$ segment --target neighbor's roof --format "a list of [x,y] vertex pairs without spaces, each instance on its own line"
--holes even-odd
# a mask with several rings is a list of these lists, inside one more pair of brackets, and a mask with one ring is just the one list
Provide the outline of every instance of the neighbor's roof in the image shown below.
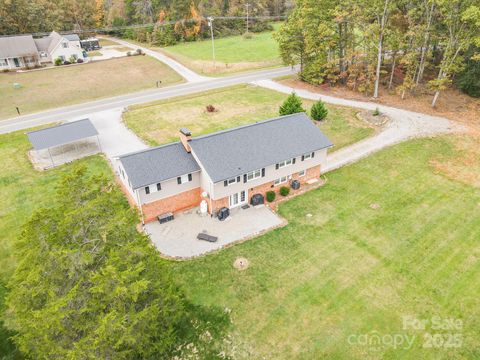
[[305,113],[298,113],[268,120],[199,137],[192,138],[190,144],[196,156],[214,183],[221,181],[289,159],[307,153],[329,147],[333,145],[330,141],[310,119]]
[[53,39],[49,36],[45,36],[47,37],[38,38],[34,39],[34,41],[38,50],[38,51],[42,51],[47,52],[48,50],[48,48],[52,40]]
[[25,56],[32,56],[39,55],[34,41],[32,35],[20,35],[22,36],[0,37],[0,58],[20,57]]
[[63,35],[63,37],[70,41],[80,41],[80,39],[78,35],[76,34],[65,34],[67,35]]
[[51,39],[47,50],[49,54],[50,53],[57,47],[57,45],[62,41],[63,37],[60,34],[54,31],[52,31],[48,37]]
[[191,154],[187,152],[180,142],[173,143],[138,152],[128,154],[124,155],[119,158],[127,174],[133,189],[139,188],[200,170],[200,168]]
[[40,150],[81,140],[90,137],[98,135],[98,132],[89,119],[80,120],[66,123],[56,126],[27,133],[27,135],[35,150]]

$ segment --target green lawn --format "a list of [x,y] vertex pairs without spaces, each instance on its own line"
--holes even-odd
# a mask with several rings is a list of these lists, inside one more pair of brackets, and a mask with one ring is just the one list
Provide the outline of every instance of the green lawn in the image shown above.
[[[168,47],[162,48],[162,51],[196,72],[211,75],[220,75],[229,73],[249,70],[266,67],[271,67],[281,65],[281,60],[277,43],[273,38],[274,31],[254,34],[251,32],[252,38],[247,39],[242,36],[234,36],[215,39],[215,45],[216,67],[213,67],[212,56],[212,45],[210,40],[183,43]],[[279,24],[274,24],[274,30],[278,29]]]
[[[130,107],[128,112],[124,114],[124,119],[129,128],[146,141],[152,145],[156,145],[178,140],[178,130],[183,127],[189,128],[194,135],[201,135],[278,116],[279,105],[287,98],[285,94],[262,88],[248,85],[237,86],[194,95]],[[355,116],[356,110],[351,108],[328,105],[329,113],[328,118],[320,127],[330,138],[335,145],[335,149],[354,143],[372,134],[375,130],[358,120]],[[217,111],[213,113],[206,112],[205,107],[210,104],[214,105]],[[305,106],[309,111],[312,101],[304,101]]]
[[[279,211],[289,221],[289,225],[247,242],[192,261],[171,263],[183,284],[183,289],[194,303],[231,308],[233,342],[237,347],[238,358],[299,359],[478,359],[480,355],[480,189],[448,177],[432,166],[432,160],[448,161],[454,158],[453,142],[445,137],[407,142],[380,152],[356,164],[327,175],[328,181],[325,186],[282,204]],[[411,349],[377,348],[347,343],[351,334],[376,334],[405,334],[416,337]],[[402,330],[402,318],[406,314],[425,320],[437,315],[443,318],[454,318],[463,320],[463,329],[450,331],[432,330],[431,324],[424,330]],[[426,332],[435,333],[461,333],[464,344],[458,349],[422,349]],[[244,271],[235,270],[231,264],[241,255],[250,261],[250,267]],[[480,156],[469,166],[480,167]],[[381,206],[376,210],[369,207],[373,202]]]
[[104,38],[100,38],[99,41],[100,46],[104,46],[119,45],[118,43],[110,39]]
[[[12,243],[19,234],[22,226],[36,208],[49,205],[49,200],[55,191],[56,184],[61,176],[71,169],[71,165],[65,165],[59,168],[43,172],[35,171],[27,157],[27,150],[31,147],[25,134],[26,130],[8,134],[0,135],[0,181],[0,197],[1,201],[0,214],[0,261],[2,265],[0,271],[0,314],[3,310],[3,299],[5,291],[4,286],[13,270],[14,262],[12,255]],[[86,164],[91,173],[111,175],[111,171],[105,159],[98,155],[80,161]],[[7,357],[4,359],[16,359],[13,352],[14,347],[7,339],[9,333],[2,327],[0,322],[0,359],[3,359],[2,355],[11,354],[11,358]]]
[[[17,116],[15,107],[19,107],[22,114],[103,98],[156,87],[156,80],[162,80],[162,86],[167,86],[182,81],[182,77],[162,63],[148,56],[137,56],[114,59],[76,66],[64,67],[25,73],[0,73],[0,119]],[[13,86],[14,82],[21,84],[21,88],[17,89]]]

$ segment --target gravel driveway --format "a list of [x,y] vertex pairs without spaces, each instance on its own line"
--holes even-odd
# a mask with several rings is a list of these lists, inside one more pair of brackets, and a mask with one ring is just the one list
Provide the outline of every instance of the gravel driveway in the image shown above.
[[464,127],[445,118],[432,116],[387,106],[370,102],[365,102],[334,97],[311,92],[306,90],[297,89],[283,85],[271,80],[259,80],[252,84],[288,94],[294,92],[300,97],[312,100],[321,100],[327,103],[352,107],[369,110],[374,110],[377,108],[391,119],[387,124],[383,126],[382,131],[375,135],[340,150],[331,152],[327,158],[327,164],[322,171],[327,172],[341,167],[345,165],[359,160],[379,150],[406,140],[418,137],[425,137],[454,132],[460,132],[465,130]]

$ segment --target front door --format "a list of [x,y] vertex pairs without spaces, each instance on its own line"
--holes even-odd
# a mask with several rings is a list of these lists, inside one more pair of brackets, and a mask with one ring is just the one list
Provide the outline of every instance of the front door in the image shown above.
[[233,194],[229,197],[229,207],[232,208],[233,208],[242,204],[246,202],[247,196],[247,195],[246,191],[241,191],[241,192]]
[[14,61],[15,67],[20,67],[19,59],[18,58],[14,58]]

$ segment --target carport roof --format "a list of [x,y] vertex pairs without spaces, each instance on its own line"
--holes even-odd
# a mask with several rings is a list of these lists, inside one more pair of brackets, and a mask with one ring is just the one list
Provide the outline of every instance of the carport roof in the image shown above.
[[40,150],[62,145],[98,135],[98,132],[89,119],[83,119],[77,121],[65,123],[60,125],[27,133],[29,139],[35,150]]

